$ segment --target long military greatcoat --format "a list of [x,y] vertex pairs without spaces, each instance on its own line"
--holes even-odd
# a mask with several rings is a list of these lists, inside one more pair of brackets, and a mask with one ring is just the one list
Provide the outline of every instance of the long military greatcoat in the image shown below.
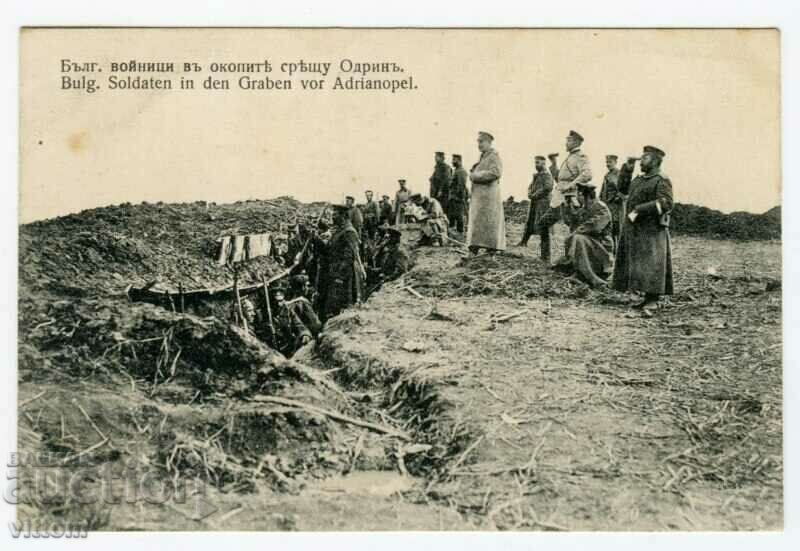
[[361,271],[361,262],[359,254],[360,241],[356,231],[348,221],[345,225],[333,234],[329,243],[320,247],[323,251],[320,275],[320,286],[319,295],[320,317],[324,321],[338,314],[343,310],[361,300],[364,282]]
[[472,183],[467,243],[471,247],[479,247],[497,250],[506,250],[506,238],[504,213],[500,187],[500,178],[502,174],[502,162],[498,154],[493,148],[481,154],[479,162],[471,169],[470,176]]
[[430,185],[430,191],[429,196],[438,200],[443,207],[447,207],[449,187],[450,181],[452,177],[452,168],[443,161],[435,164],[434,172],[429,179]]
[[566,256],[571,262],[575,270],[583,276],[586,281],[593,285],[603,283],[611,273],[614,260],[613,253],[613,241],[611,235],[611,213],[606,204],[601,201],[594,201],[591,207],[582,207],[578,209],[567,208],[567,224],[575,229],[566,240]]
[[627,213],[638,212],[635,222],[631,222],[627,216],[623,218],[617,254],[613,285],[619,291],[633,290],[651,294],[673,294],[673,281],[671,247],[668,218],[673,206],[672,184],[669,178],[659,172],[646,175],[642,173],[631,182],[632,169],[626,164],[621,168],[618,184],[619,191],[628,195],[627,204]]

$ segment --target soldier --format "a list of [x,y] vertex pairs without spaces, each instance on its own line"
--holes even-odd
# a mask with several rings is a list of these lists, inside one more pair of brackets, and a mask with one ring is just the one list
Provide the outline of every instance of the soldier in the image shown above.
[[315,245],[322,255],[320,264],[318,297],[320,318],[324,321],[338,314],[346,308],[362,300],[364,283],[366,275],[359,253],[360,239],[350,220],[348,206],[333,205],[333,233],[328,244],[316,237]]
[[607,280],[613,269],[613,241],[611,237],[611,214],[607,206],[596,198],[595,184],[588,182],[576,184],[577,191],[581,196],[581,206],[577,207],[572,203],[566,207],[566,220],[570,226],[575,228],[567,239],[565,256],[556,264],[558,269],[574,270],[592,287],[608,287]]
[[389,195],[383,195],[379,204],[379,225],[383,225],[386,224],[390,225],[394,223],[393,208],[390,199]]
[[552,196],[551,205],[571,204],[579,207],[576,197],[576,185],[591,182],[592,175],[588,156],[580,150],[584,139],[577,131],[571,130],[566,138],[566,148],[569,154],[560,166],[556,183]]
[[673,194],[671,180],[661,172],[661,166],[665,153],[657,147],[645,145],[641,161],[641,174],[631,181],[636,159],[631,157],[621,168],[618,181],[618,190],[627,196],[627,216],[623,218],[616,258],[616,266],[613,280],[615,289],[621,291],[638,291],[645,294],[644,300],[635,307],[649,310],[657,307],[659,296],[673,294],[673,279],[669,219],[673,204]]
[[540,224],[542,217],[549,208],[551,195],[553,188],[553,179],[545,164],[545,158],[541,156],[535,156],[535,173],[528,189],[528,196],[530,204],[527,222],[522,239],[518,246],[527,246],[530,236],[538,233],[540,237],[540,255],[542,260],[549,264],[551,255],[550,244],[550,226]]
[[308,276],[304,274],[299,274],[292,277],[290,287],[292,298],[286,301],[286,304],[309,330],[314,338],[319,334],[322,325],[312,305],[314,291],[309,282]]
[[612,236],[616,244],[618,242],[620,227],[620,220],[624,217],[625,203],[625,195],[619,192],[617,185],[619,176],[619,170],[616,166],[618,157],[615,155],[606,155],[606,166],[608,171],[604,178],[599,198],[608,206],[612,216]]
[[284,263],[287,267],[293,265],[298,256],[303,249],[304,243],[299,233],[297,225],[292,224],[287,227],[287,246],[284,258]]
[[360,240],[361,238],[364,224],[362,212],[355,204],[355,199],[351,196],[346,196],[346,205],[351,223],[356,231]]
[[437,200],[445,210],[447,207],[449,185],[452,178],[452,169],[445,163],[445,153],[440,151],[435,153],[435,165],[433,175],[429,178],[430,186],[430,198]]
[[399,224],[404,223],[403,214],[403,208],[412,194],[411,190],[406,187],[406,179],[398,179],[399,188],[395,197],[395,224]]
[[401,239],[402,235],[400,231],[394,228],[386,228],[387,239],[378,252],[376,259],[376,279],[380,282],[395,279],[399,277],[411,269],[413,262],[410,254],[407,248],[402,244]]
[[363,206],[364,229],[366,236],[373,240],[379,224],[380,214],[380,207],[373,199],[373,193],[370,189],[365,192],[366,202]]
[[494,138],[489,132],[481,131],[478,136],[478,147],[481,154],[479,161],[473,166],[470,172],[470,179],[472,183],[467,242],[469,249],[473,254],[477,254],[481,248],[492,252],[505,250],[506,246],[505,224],[503,206],[500,187],[500,180],[502,173],[502,162],[497,152],[492,146]]
[[293,308],[290,307],[285,299],[285,285],[277,285],[273,288],[272,293],[275,304],[273,316],[274,340],[274,347],[281,352],[288,356],[292,354],[296,349],[310,341],[312,337],[312,333],[295,313]]
[[466,171],[463,167],[462,156],[459,154],[453,154],[452,161],[454,169],[452,178],[449,187],[447,214],[450,227],[463,234],[465,222],[465,216],[468,208],[469,200],[469,192],[467,188],[468,175]]
[[423,208],[427,216],[424,220],[421,227],[422,236],[419,242],[420,245],[430,245],[436,243],[443,247],[445,238],[443,236],[447,235],[448,222],[441,205],[435,198],[424,197],[419,194],[416,194],[411,197],[411,201],[415,204]]

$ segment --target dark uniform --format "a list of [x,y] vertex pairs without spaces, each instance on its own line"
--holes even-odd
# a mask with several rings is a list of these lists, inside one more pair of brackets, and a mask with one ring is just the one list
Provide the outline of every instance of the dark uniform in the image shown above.
[[468,181],[468,172],[462,167],[458,167],[453,173],[449,187],[449,194],[446,211],[450,227],[454,228],[459,232],[463,233],[465,226],[465,219],[469,203],[469,193],[467,185]]
[[429,179],[430,183],[430,197],[438,200],[446,212],[448,202],[449,188],[450,182],[452,178],[452,168],[443,161],[445,160],[437,161],[432,175]]
[[528,188],[528,197],[530,201],[529,211],[526,225],[521,244],[526,245],[530,236],[536,234],[540,235],[540,256],[544,261],[549,262],[551,257],[550,238],[550,225],[540,223],[544,215],[550,207],[551,196],[553,188],[553,180],[549,171],[545,169],[534,174],[532,181]]
[[312,336],[311,332],[287,303],[284,303],[278,307],[273,317],[273,324],[275,331],[275,345],[278,350],[285,354],[291,354],[302,345],[304,338],[310,339]]
[[290,309],[310,332],[315,337],[319,334],[322,324],[311,303],[306,297],[297,297],[286,302],[287,307]]
[[379,225],[387,224],[390,225],[394,223],[394,214],[392,205],[390,201],[386,198],[381,200],[379,204],[380,209],[379,213]]
[[[363,268],[359,252],[360,242],[358,234],[348,218],[340,227],[335,228],[332,237],[327,244],[318,239],[317,246],[322,253],[320,261],[319,283],[319,308],[320,318],[324,321],[338,314],[346,308],[360,301],[363,295],[363,287],[364,283]],[[346,209],[346,207],[333,207],[339,209]]]
[[380,222],[380,217],[381,215],[380,208],[377,202],[370,200],[363,205],[363,217],[364,231],[370,238],[374,237]]
[[612,235],[615,241],[618,240],[621,220],[625,215],[625,195],[620,192],[618,188],[618,182],[620,171],[616,168],[608,171],[604,178],[599,198],[608,206],[612,216]]
[[[669,228],[669,215],[673,207],[673,194],[671,180],[657,169],[649,174],[641,174],[631,181],[634,166],[625,163],[620,171],[618,186],[619,191],[627,195],[627,214],[638,213],[635,222],[631,222],[627,216],[622,219],[613,283],[614,289],[621,291],[639,291],[649,295],[669,295],[673,293],[673,281],[671,247]],[[663,156],[663,151],[648,145],[644,151]]]

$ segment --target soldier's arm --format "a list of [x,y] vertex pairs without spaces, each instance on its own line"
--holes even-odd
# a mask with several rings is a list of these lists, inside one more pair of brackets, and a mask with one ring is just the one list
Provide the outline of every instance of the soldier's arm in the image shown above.
[[636,206],[635,210],[639,216],[653,216],[657,217],[672,210],[673,206],[673,197],[671,181],[667,178],[662,178],[656,187],[656,199]]
[[485,169],[473,170],[470,176],[472,181],[472,182],[481,184],[494,182],[500,178],[502,174],[502,163],[496,154],[487,156],[485,160]]
[[527,192],[528,197],[531,201],[535,200],[537,196],[537,193],[535,189],[535,175],[528,187],[528,194]]
[[630,190],[630,185],[631,185],[634,166],[626,162],[622,166],[619,173],[616,184],[617,191],[625,195],[628,195]]
[[588,158],[584,153],[576,156],[578,174],[575,179],[571,183],[572,186],[585,183],[590,182],[592,178],[592,174],[590,164]]

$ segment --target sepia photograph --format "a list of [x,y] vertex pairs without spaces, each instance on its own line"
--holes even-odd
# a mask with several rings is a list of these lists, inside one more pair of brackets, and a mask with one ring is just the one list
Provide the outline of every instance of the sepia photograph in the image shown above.
[[781,32],[775,28],[431,28],[29,27],[19,29],[19,151],[16,380],[14,477],[15,535],[51,530],[77,538],[99,532],[369,532],[373,531],[654,532],[781,532],[784,528],[784,440],[781,76]]

